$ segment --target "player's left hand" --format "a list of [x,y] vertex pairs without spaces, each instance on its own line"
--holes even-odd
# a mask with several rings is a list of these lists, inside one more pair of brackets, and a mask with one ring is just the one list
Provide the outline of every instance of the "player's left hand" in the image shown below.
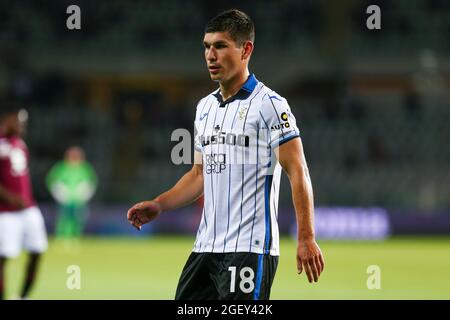
[[314,239],[310,240],[302,241],[298,243],[297,252],[297,265],[298,273],[301,274],[304,268],[309,282],[317,282],[320,275],[324,269],[324,261],[322,253],[319,247]]
[[141,230],[141,226],[155,219],[161,212],[161,206],[158,202],[154,201],[144,201],[136,204],[128,210],[127,215],[128,220],[136,229]]

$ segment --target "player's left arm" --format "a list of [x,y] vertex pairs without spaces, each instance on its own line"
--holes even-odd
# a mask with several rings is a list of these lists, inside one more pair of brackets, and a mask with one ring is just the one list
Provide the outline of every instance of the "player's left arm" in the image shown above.
[[313,191],[309,172],[305,158],[301,139],[298,137],[287,142],[278,147],[275,152],[282,167],[287,174],[290,182],[293,202],[296,214],[297,226],[298,231],[297,236],[298,240],[297,253],[297,267],[299,275],[305,269],[309,282],[317,282],[320,275],[324,268],[324,261],[322,253],[315,240],[314,225],[314,208]]

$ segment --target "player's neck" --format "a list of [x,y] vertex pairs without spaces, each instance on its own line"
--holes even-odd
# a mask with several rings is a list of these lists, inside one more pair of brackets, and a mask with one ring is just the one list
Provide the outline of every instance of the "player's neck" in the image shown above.
[[19,137],[19,135],[8,131],[4,132],[6,131],[0,131],[0,136],[6,138],[11,139],[9,138]]
[[220,93],[223,99],[223,101],[225,101],[237,93],[241,88],[247,80],[250,74],[247,68],[245,71],[239,74],[235,77],[226,82],[221,82],[220,85]]

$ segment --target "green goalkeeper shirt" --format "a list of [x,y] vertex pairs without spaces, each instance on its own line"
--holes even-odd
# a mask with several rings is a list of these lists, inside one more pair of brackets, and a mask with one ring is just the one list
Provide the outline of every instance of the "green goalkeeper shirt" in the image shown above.
[[85,161],[74,164],[67,161],[61,161],[54,165],[48,173],[46,181],[48,189],[57,202],[61,204],[67,204],[82,205],[88,202],[93,196],[97,186],[97,177],[93,168],[89,163]]

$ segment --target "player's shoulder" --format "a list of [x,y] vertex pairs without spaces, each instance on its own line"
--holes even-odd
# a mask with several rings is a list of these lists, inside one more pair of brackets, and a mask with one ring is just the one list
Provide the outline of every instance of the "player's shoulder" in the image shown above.
[[276,101],[284,103],[287,103],[287,99],[283,96],[274,90],[268,87],[266,87],[265,92],[265,94],[263,98],[264,101],[270,103],[272,100],[272,102]]
[[9,137],[1,136],[0,139],[0,146],[4,146],[3,147],[7,146],[11,146],[12,142],[12,139]]
[[288,106],[288,102],[287,99],[274,90],[270,88],[263,84],[262,83],[263,87],[261,88],[260,99],[260,103],[262,112],[265,109],[270,108],[270,109],[274,108],[278,108]]
[[0,157],[3,157],[7,155],[11,149],[11,143],[9,138],[5,137],[0,137]]
[[196,112],[197,114],[203,110],[208,103],[208,101],[210,101],[215,98],[215,96],[219,90],[218,88],[207,95],[201,98],[197,103],[196,108]]
[[207,95],[200,99],[197,105],[197,107],[198,107],[212,99],[216,99],[216,95],[218,94],[220,89],[219,88],[214,90]]
[[0,143],[8,143],[10,139],[11,138],[9,138],[6,136],[0,135]]

